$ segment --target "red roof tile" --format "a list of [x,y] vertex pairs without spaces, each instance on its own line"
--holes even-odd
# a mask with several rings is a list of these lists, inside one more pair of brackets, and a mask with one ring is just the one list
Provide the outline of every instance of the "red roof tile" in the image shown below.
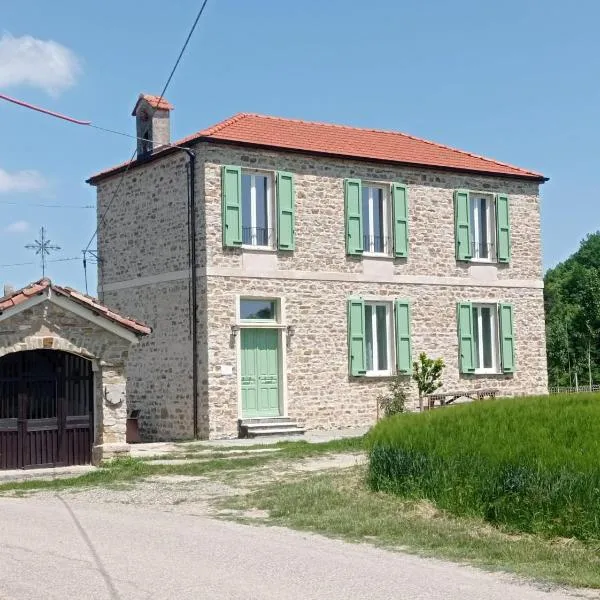
[[140,94],[137,101],[135,106],[132,112],[132,116],[135,116],[137,108],[139,104],[142,99],[149,103],[152,107],[156,109],[165,110],[169,111],[174,109],[174,106],[164,98],[158,96],[146,94]]
[[119,315],[100,303],[97,299],[79,292],[69,287],[63,287],[53,284],[50,279],[44,278],[10,294],[4,297],[0,298],[0,314],[13,307],[28,301],[31,297],[51,291],[91,310],[98,315],[138,334],[146,335],[152,332],[150,327],[136,320]]
[[[198,141],[222,141],[264,147],[393,163],[398,163],[503,176],[510,176],[542,181],[546,178],[539,173],[456,149],[399,132],[367,129],[244,113],[240,113],[216,125],[179,140],[169,147],[158,149],[149,159],[174,151],[172,146],[182,146]],[[125,168],[128,162],[94,175],[87,181],[92,184]],[[148,162],[147,158],[139,164]]]

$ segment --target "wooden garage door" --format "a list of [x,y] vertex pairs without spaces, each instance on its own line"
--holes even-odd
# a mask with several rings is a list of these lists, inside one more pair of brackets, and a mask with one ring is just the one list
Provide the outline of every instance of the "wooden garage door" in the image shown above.
[[93,374],[90,361],[64,352],[49,350],[36,350],[11,354],[0,358],[0,469],[60,466],[90,463],[93,438]]

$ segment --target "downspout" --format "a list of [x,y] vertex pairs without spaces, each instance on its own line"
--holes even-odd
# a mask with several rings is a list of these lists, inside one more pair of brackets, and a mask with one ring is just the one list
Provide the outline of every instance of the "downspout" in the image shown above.
[[192,358],[192,390],[193,412],[193,438],[198,440],[198,389],[199,385],[198,376],[198,338],[197,333],[198,325],[197,278],[196,241],[196,212],[195,189],[196,157],[195,153],[189,149],[185,149],[189,159],[189,211],[190,225],[189,229],[190,245],[191,308],[190,306],[191,318]]

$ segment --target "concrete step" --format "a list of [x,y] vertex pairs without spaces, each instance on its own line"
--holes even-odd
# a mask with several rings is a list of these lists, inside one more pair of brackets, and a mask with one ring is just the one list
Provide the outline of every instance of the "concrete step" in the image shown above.
[[270,424],[291,423],[296,424],[296,420],[288,417],[262,417],[260,418],[253,418],[241,419],[240,422],[242,425],[251,424],[249,425],[260,424]]
[[241,437],[250,437],[285,435],[302,435],[306,430],[298,426],[296,420],[286,417],[272,417],[268,418],[244,419],[240,420],[240,433]]
[[247,437],[279,436],[289,436],[302,435],[305,433],[305,429],[295,426],[288,427],[256,427],[247,430]]

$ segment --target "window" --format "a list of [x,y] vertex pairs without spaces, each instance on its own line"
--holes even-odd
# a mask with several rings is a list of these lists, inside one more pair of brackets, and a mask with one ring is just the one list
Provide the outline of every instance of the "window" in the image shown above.
[[495,205],[493,195],[470,193],[471,237],[471,242],[472,260],[489,261],[496,261],[495,236]]
[[474,369],[476,373],[496,373],[499,371],[498,350],[498,329],[497,306],[494,304],[487,305],[472,305],[473,332],[474,352]]
[[242,188],[242,241],[243,245],[259,247],[271,247],[273,243],[273,228],[272,223],[273,219],[272,202],[272,179],[268,174],[250,173],[242,172],[241,180]]
[[240,320],[276,320],[277,316],[276,309],[276,300],[250,299],[240,299]]
[[377,302],[365,302],[365,334],[366,356],[366,370],[368,375],[387,375],[391,374],[393,361],[392,356],[393,331],[391,324],[391,306],[389,303]]
[[382,187],[362,185],[362,215],[364,232],[363,239],[363,245],[364,253],[373,254],[390,254],[388,218],[389,211],[388,206],[388,195],[386,190]]

